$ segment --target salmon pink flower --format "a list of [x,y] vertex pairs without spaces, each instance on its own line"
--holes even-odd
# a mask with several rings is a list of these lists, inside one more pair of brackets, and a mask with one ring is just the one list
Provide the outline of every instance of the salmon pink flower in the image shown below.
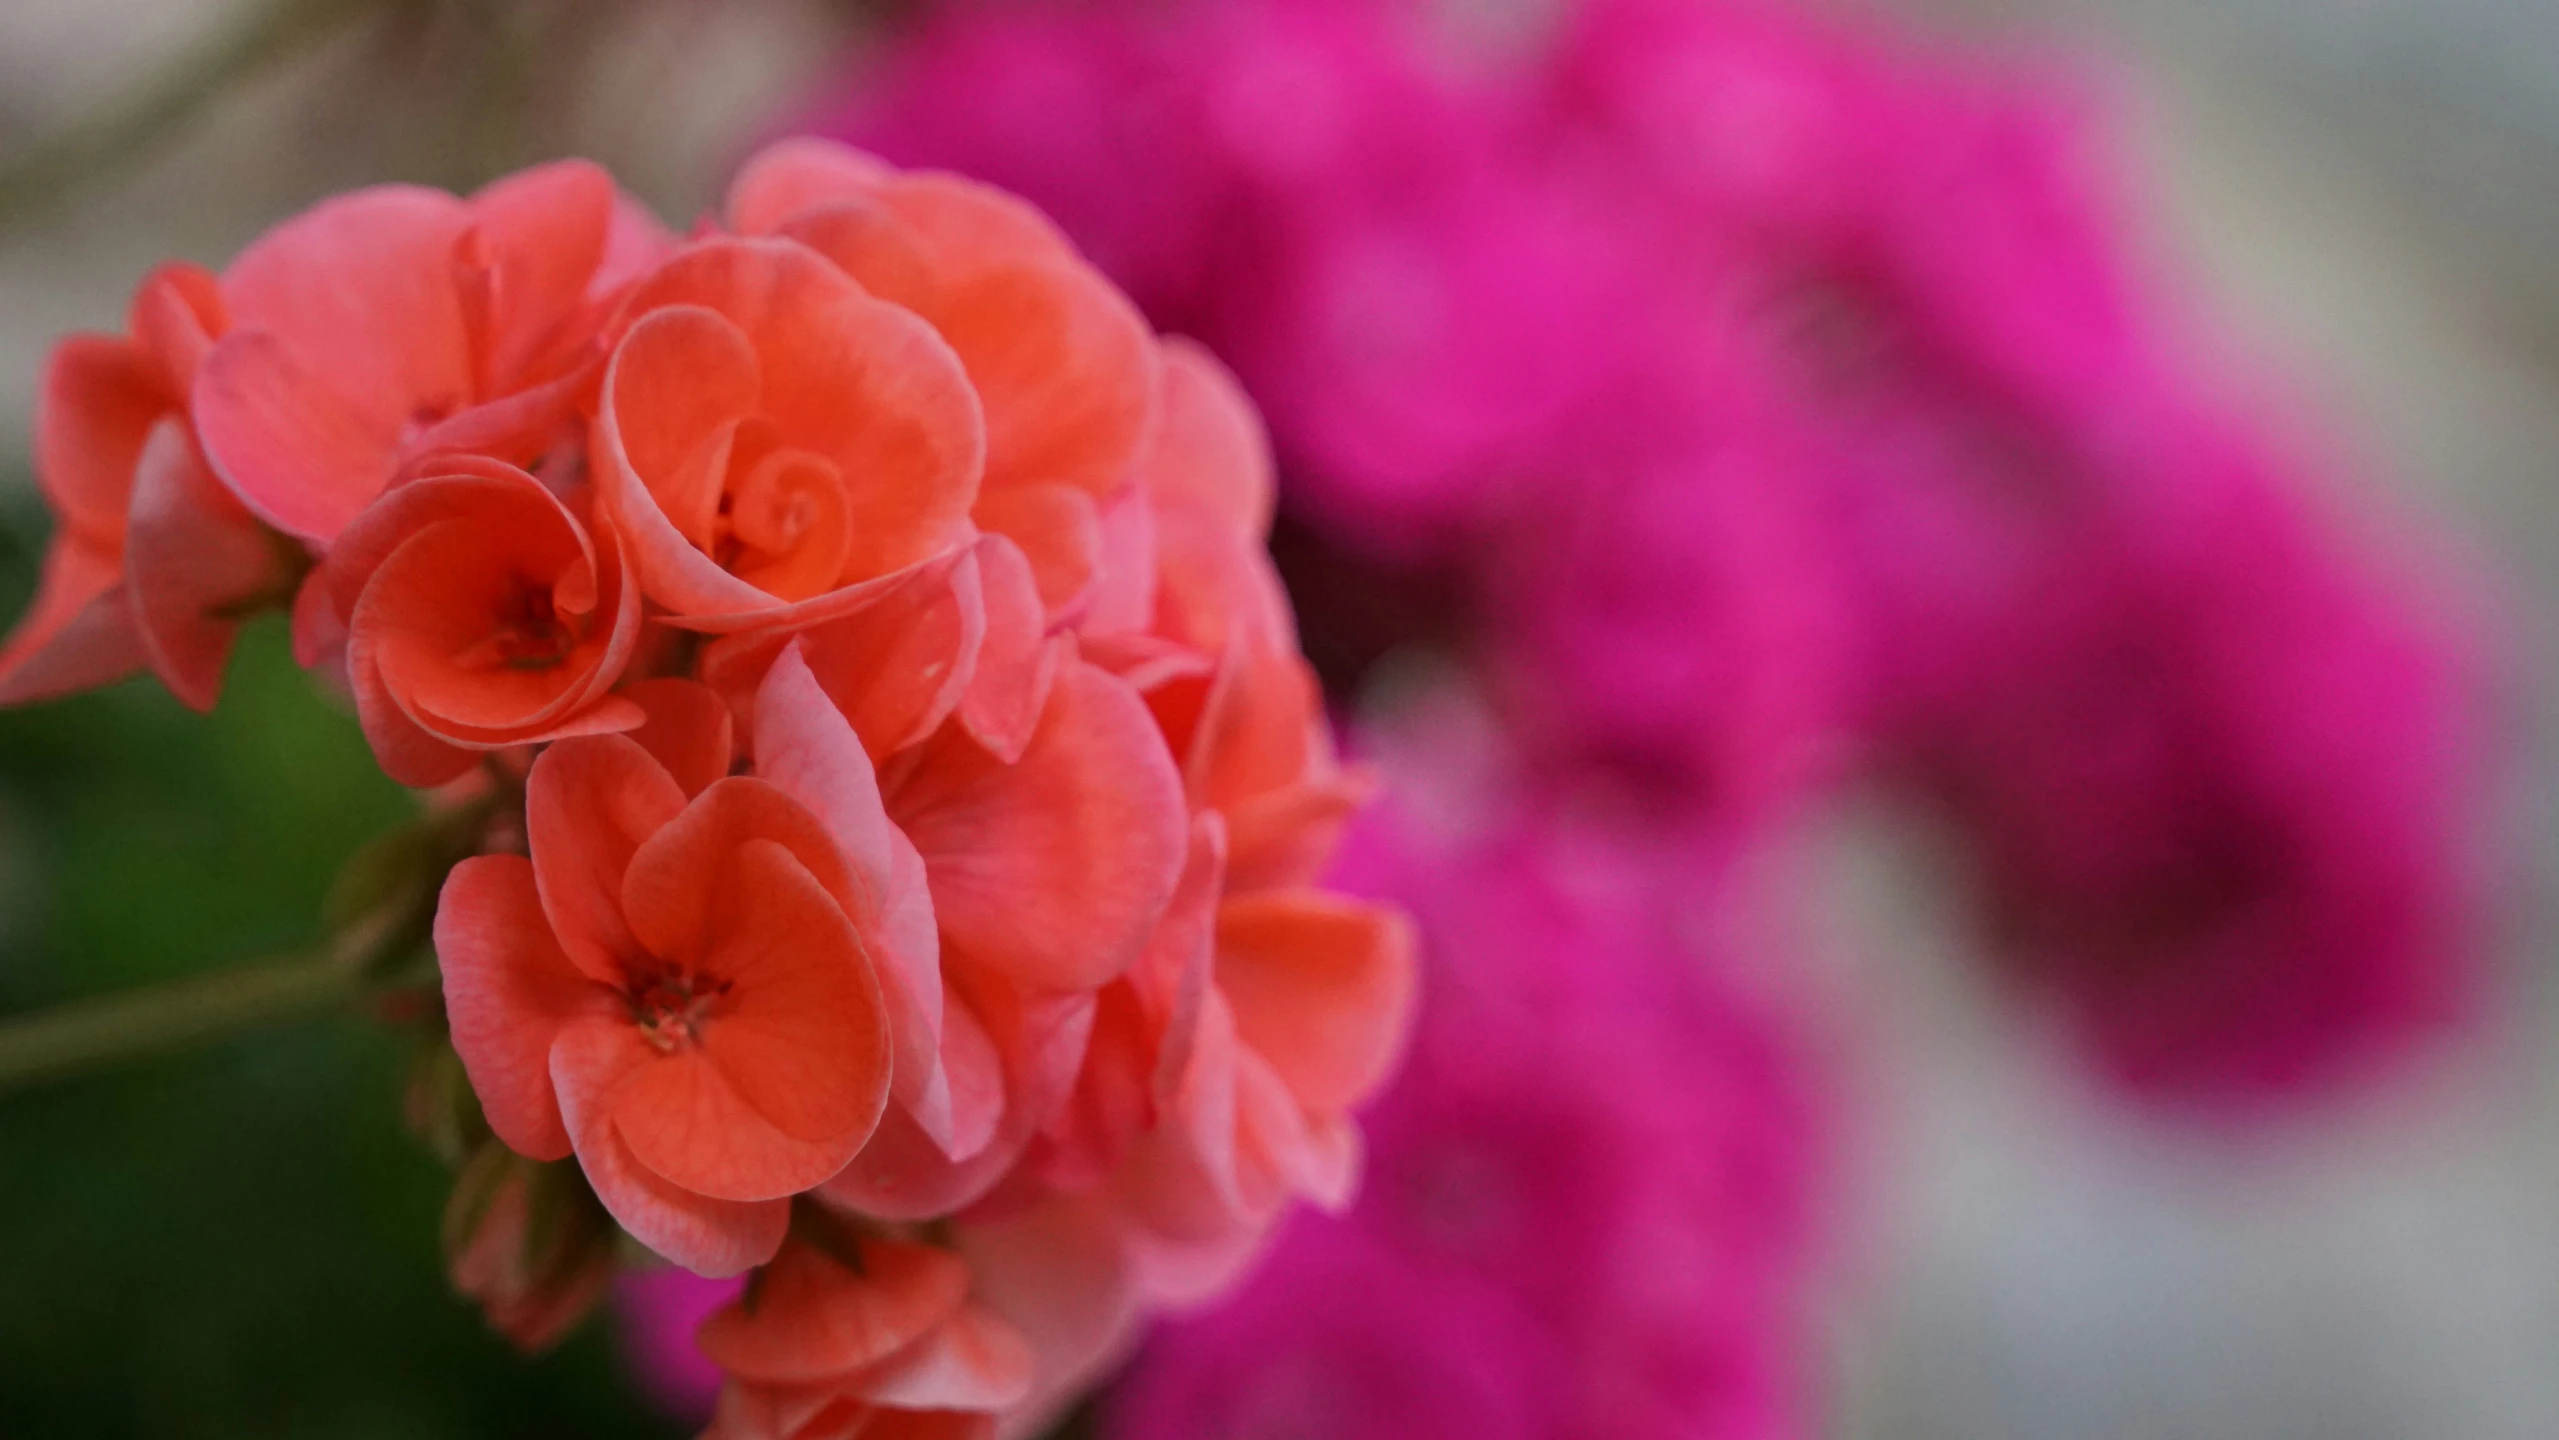
[[712,238],[689,245],[632,290],[621,314],[592,429],[591,453],[606,512],[623,533],[645,593],[685,626],[714,632],[811,620],[869,596],[862,588],[966,544],[986,447],[979,402],[951,349],[917,316],[870,293],[809,248],[788,240]]
[[634,263],[655,247],[604,171],[584,161],[563,161],[501,180],[468,200],[417,186],[383,186],[334,198],[269,232],[236,259],[222,278],[233,326],[207,356],[193,411],[211,466],[249,507],[281,531],[326,546],[388,485],[404,460],[438,450],[467,448],[529,465],[551,447],[574,417],[602,309]]
[[565,499],[512,465],[478,456],[450,456],[423,461],[427,475],[391,489],[341,534],[318,575],[319,601],[333,608],[347,636],[347,666],[364,729],[385,772],[407,786],[430,787],[451,780],[477,762],[477,752],[639,726],[645,713],[633,700],[607,695],[631,658],[640,633],[641,595],[624,570],[616,533],[595,523],[592,495],[582,490]]
[[952,175],[899,170],[829,141],[795,140],[775,145],[748,163],[731,189],[728,218],[741,233],[790,235],[823,253],[867,289],[922,316],[959,356],[983,405],[987,439],[985,485],[973,511],[980,527],[1012,538],[1032,561],[1042,600],[1061,617],[1088,601],[1100,569],[1106,508],[1125,491],[1148,421],[1156,361],[1153,335],[1131,305],[1039,214],[1013,197]]
[[0,703],[21,703],[105,684],[147,664],[179,698],[199,710],[212,707],[239,623],[254,610],[273,603],[295,580],[295,559],[227,493],[207,468],[186,414],[202,359],[229,324],[225,295],[215,277],[193,266],[171,263],[154,272],[135,295],[125,336],[76,335],[59,342],[48,361],[37,419],[37,480],[58,521],[35,602],[0,652]]
[[689,801],[667,769],[631,740],[612,735],[559,742],[534,764],[526,798],[533,857],[483,856],[455,868],[437,918],[455,1044],[499,1138],[536,1160],[576,1153],[597,1193],[623,1226],[663,1255],[707,1275],[735,1273],[771,1257],[787,1222],[789,1198],[839,1171],[870,1136],[888,1095],[891,1039],[875,947],[884,896],[868,876],[858,884],[822,821],[766,780],[723,777]]

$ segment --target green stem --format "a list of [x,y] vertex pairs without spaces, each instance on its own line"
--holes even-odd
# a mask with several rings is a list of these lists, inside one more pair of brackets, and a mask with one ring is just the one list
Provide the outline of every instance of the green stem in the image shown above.
[[68,194],[148,154],[236,84],[329,33],[337,23],[367,8],[350,0],[263,0],[249,7],[197,49],[181,57],[121,99],[0,161],[0,230],[22,225]]
[[336,956],[285,961],[191,977],[143,991],[81,1001],[25,1017],[0,1020],[0,1094],[339,1007],[359,994],[363,978]]

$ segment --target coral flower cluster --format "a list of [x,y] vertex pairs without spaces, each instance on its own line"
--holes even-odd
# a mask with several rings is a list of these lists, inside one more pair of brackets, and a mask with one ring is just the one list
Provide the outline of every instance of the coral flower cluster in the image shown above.
[[1157,335],[1037,212],[1002,192],[804,141],[753,158],[716,221],[679,241],[584,162],[545,165],[467,197],[393,186],[340,196],[276,227],[219,274],[171,265],[144,282],[123,334],[71,337],[52,356],[40,416],[40,478],[60,520],[38,600],[0,657],[0,696],[38,699],[149,668],[191,705],[210,706],[241,622],[289,608],[296,657],[346,691],[385,773],[484,823],[443,884],[432,932],[472,1146],[447,1220],[455,1281],[527,1345],[560,1335],[604,1286],[622,1231],[665,1263],[748,1282],[698,1337],[727,1378],[712,1431],[724,1437],[966,1436],[1065,1395],[1150,1307],[1226,1285],[1293,1201],[1346,1204],[1361,1154],[1353,1113],[1393,1066],[1414,994],[1414,956],[1398,917],[1317,884],[1364,782],[1339,762],[1264,547],[1273,483],[1259,418],[1215,361]]

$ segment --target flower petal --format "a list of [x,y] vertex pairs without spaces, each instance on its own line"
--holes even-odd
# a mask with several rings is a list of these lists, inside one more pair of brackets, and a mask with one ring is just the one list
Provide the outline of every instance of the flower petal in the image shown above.
[[58,341],[47,358],[36,415],[36,470],[38,482],[65,530],[83,537],[91,546],[110,549],[121,542],[136,464],[153,426],[178,404],[146,351],[119,337],[78,333]]
[[730,225],[742,234],[769,234],[800,213],[863,198],[894,171],[883,161],[837,142],[809,137],[793,137],[764,147],[741,166],[728,192],[725,209]]
[[666,770],[637,744],[619,735],[570,739],[551,746],[534,763],[527,782],[527,829],[543,907],[564,950],[583,973],[609,986],[624,983],[624,963],[644,953],[622,911],[623,880],[642,844],[686,810],[683,792]]
[[1005,1320],[979,1305],[965,1303],[916,1342],[872,1368],[852,1385],[853,1392],[873,1403],[900,1410],[998,1412],[1015,1404],[1029,1395],[1037,1367],[1028,1340]]
[[286,532],[322,542],[332,538],[388,481],[405,429],[464,408],[473,399],[469,345],[452,269],[454,246],[469,218],[465,205],[448,194],[414,187],[384,185],[332,199],[268,232],[239,256],[222,277],[235,329],[211,351],[197,380],[193,408],[211,468],[254,510]]
[[925,859],[947,951],[1027,984],[1063,990],[1090,989],[1124,970],[1157,922],[1184,865],[1189,825],[1162,740],[1144,707],[1123,684],[1079,660],[1062,668],[1040,724],[1018,763],[1009,766],[950,731],[923,752],[890,790],[889,810]]
[[961,1306],[969,1289],[969,1270],[956,1254],[940,1247],[864,1234],[854,1240],[861,1266],[854,1270],[812,1244],[787,1243],[757,1281],[752,1306],[742,1298],[708,1316],[695,1339],[704,1356],[735,1376],[769,1385],[827,1381],[872,1367],[922,1338]]
[[640,949],[660,960],[692,964],[717,943],[727,881],[722,867],[751,840],[779,842],[817,880],[837,908],[869,899],[854,879],[838,846],[812,812],[763,778],[731,776],[715,782],[636,848],[616,883],[628,923]]
[[729,774],[735,754],[732,712],[713,690],[697,681],[664,677],[640,680],[624,686],[619,693],[640,707],[649,718],[629,736],[659,762],[688,797],[697,796],[713,782]]
[[1054,618],[1077,610],[1097,581],[1102,561],[1103,537],[1099,513],[1090,494],[1071,486],[1044,481],[1008,486],[980,497],[973,516],[984,530],[1013,540],[1028,561],[1045,613]]
[[1018,762],[1045,710],[1061,656],[1060,647],[1050,640],[1032,566],[1017,545],[1005,536],[988,535],[974,549],[985,635],[957,711],[963,729],[1006,765]]
[[604,378],[592,439],[598,490],[649,596],[681,614],[715,614],[773,608],[781,601],[725,571],[705,550],[725,478],[729,437],[754,413],[764,384],[757,356],[745,333],[725,316],[698,305],[674,305],[644,315],[616,344]]
[[576,339],[572,322],[586,310],[588,285],[604,258],[618,193],[609,173],[591,161],[569,159],[533,167],[495,181],[470,197],[470,222],[487,265],[492,312],[476,335],[485,395],[516,389]]
[[597,1195],[625,1230],[658,1255],[708,1278],[725,1278],[771,1260],[788,1231],[788,1200],[740,1202],[702,1196],[676,1186],[639,1163],[613,1121],[610,1107],[616,1087],[656,1055],[627,1021],[590,1018],[573,1022],[561,1032],[551,1051],[551,1070],[564,1118],[582,1167]]
[[400,437],[399,425],[365,414],[337,390],[323,383],[305,359],[272,332],[248,330],[232,333],[214,346],[197,378],[192,414],[210,464],[232,492],[264,521],[289,534],[325,545],[378,495],[396,467]]
[[1157,359],[1153,333],[1131,304],[1028,205],[989,187],[952,175],[908,172],[882,183],[878,194],[922,233],[943,271],[932,296],[897,296],[926,317],[959,355],[986,408],[986,483],[990,489],[1031,482],[1058,482],[1107,498],[1126,484],[1151,416]]
[[655,1175],[690,1193],[734,1202],[786,1199],[830,1178],[850,1159],[861,1137],[808,1140],[785,1134],[745,1099],[713,1056],[698,1048],[681,1048],[640,1065],[613,1091],[609,1103],[614,1125],[635,1159]]
[[948,345],[912,312],[871,296],[817,253],[785,239],[714,239],[688,247],[637,288],[628,303],[637,316],[668,306],[705,307],[727,319],[749,343],[760,369],[759,411],[786,445],[824,457],[846,481],[852,545],[844,582],[888,575],[964,542],[985,459],[985,425],[969,377]]
[[60,696],[111,683],[142,667],[147,656],[120,581],[122,568],[116,558],[70,535],[58,535],[48,548],[36,597],[0,649],[0,705],[13,705]]
[[207,469],[181,418],[171,415],[156,426],[138,461],[126,539],[126,582],[136,624],[156,674],[184,703],[200,711],[211,710],[247,606],[268,602],[289,574],[277,546]]
[[1367,1097],[1391,1070],[1407,1032],[1417,985],[1410,927],[1398,913],[1316,890],[1249,895],[1229,901],[1218,914],[1216,980],[1233,1005],[1240,1038],[1266,1059],[1309,1111],[1339,1114]]
[[518,855],[466,858],[448,876],[437,907],[434,940],[453,1042],[493,1131],[515,1152],[541,1161],[565,1158],[572,1148],[551,1076],[549,1052],[561,1029],[579,1016],[612,1014],[613,995],[582,974],[561,950],[542,910],[531,863]]
[[[931,922],[930,897],[919,859],[906,874],[892,845],[913,851],[890,824],[882,807],[870,758],[850,726],[819,686],[796,642],[786,647],[769,670],[756,707],[755,751],[760,776],[805,806],[827,830],[857,878],[863,897],[847,910],[876,962],[896,1048],[893,1093],[941,1144],[950,1140],[947,1092],[936,1098],[943,1002],[938,939]],[[922,923],[888,924],[891,913],[909,915],[920,904]]]
[[787,1135],[811,1142],[845,1141],[846,1161],[878,1121],[893,1065],[887,1015],[873,961],[838,901],[847,883],[833,844],[809,813],[764,781],[732,778],[718,782],[635,853],[624,884],[624,909],[636,933],[654,956],[694,967],[724,985],[724,996],[701,1026],[701,1044],[742,1098]]
[[1258,543],[1267,537],[1275,506],[1276,486],[1268,436],[1258,413],[1231,372],[1201,345],[1182,336],[1164,340],[1155,425],[1138,465],[1141,482],[1162,508],[1210,517],[1232,534]]

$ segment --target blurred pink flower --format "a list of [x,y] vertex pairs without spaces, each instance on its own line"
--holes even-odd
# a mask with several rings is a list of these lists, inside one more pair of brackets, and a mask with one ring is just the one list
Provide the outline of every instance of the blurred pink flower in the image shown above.
[[1163,327],[1202,339],[1237,371],[1266,413],[1303,505],[1356,544],[1400,555],[1441,549],[1502,494],[1524,455],[1569,432],[1576,409],[1626,368],[1638,277],[1613,214],[1590,207],[1571,185],[1528,164],[1509,97],[1458,84],[1415,13],[1354,0],[1171,7],[942,6],[925,16],[819,128],[908,163],[958,167],[1020,191],[1055,216]]
[[616,1279],[613,1298],[623,1359],[635,1385],[668,1415],[696,1424],[709,1419],[724,1377],[722,1371],[700,1353],[693,1338],[700,1322],[735,1298],[745,1282],[741,1279],[711,1280],[673,1265],[623,1271]]
[[[1401,0],[1222,0],[1172,7],[1110,2],[1079,7],[940,5],[903,32],[824,127],[910,161],[956,164],[1016,186],[1049,208],[1165,327],[1195,334],[1230,361],[1265,408],[1284,470],[1284,507],[1324,589],[1306,608],[1309,653],[1368,659],[1413,642],[1455,645],[1527,747],[1525,767],[1558,794],[1601,784],[1692,835],[1726,837],[1860,763],[1932,802],[1984,875],[1993,949],[2023,990],[2058,1002],[2104,1071],[2143,1095],[2268,1096],[2338,1079],[2426,1034],[2474,993],[2477,661],[2432,594],[2353,553],[2320,518],[2340,467],[2301,462],[2149,259],[2086,74],[2033,55],[1992,62],[1766,0],[1585,0],[1469,21]],[[1427,627],[1343,640],[1326,625]]]
[[1675,883],[1676,857],[1647,853],[1645,840],[1509,818],[1480,833],[1437,835],[1410,817],[1362,826],[1336,878],[1413,907],[1432,958],[1426,1004],[1403,1077],[1367,1118],[1373,1149],[1363,1198],[1343,1220],[1300,1219],[1244,1294],[1213,1315],[1164,1328],[1111,1407],[1115,1433],[1133,1440],[1200,1440],[1279,1433],[1338,1436],[1757,1437],[1804,1434],[1798,1362],[1820,1144],[1810,1073],[1770,1001],[1742,984],[1732,957],[1693,939],[1682,906],[1716,907]]
[[2288,1095],[2359,1074],[2475,1010],[2481,873],[2471,827],[2482,777],[2472,661],[2444,628],[2312,537],[2302,517],[2268,495],[2241,496],[2212,546],[2076,548],[2071,575],[2045,577],[1962,676],[1895,736],[1898,760],[1976,850],[1995,943],[2014,981],[2057,1002],[2106,1072],[2142,1093],[2229,1102]]

